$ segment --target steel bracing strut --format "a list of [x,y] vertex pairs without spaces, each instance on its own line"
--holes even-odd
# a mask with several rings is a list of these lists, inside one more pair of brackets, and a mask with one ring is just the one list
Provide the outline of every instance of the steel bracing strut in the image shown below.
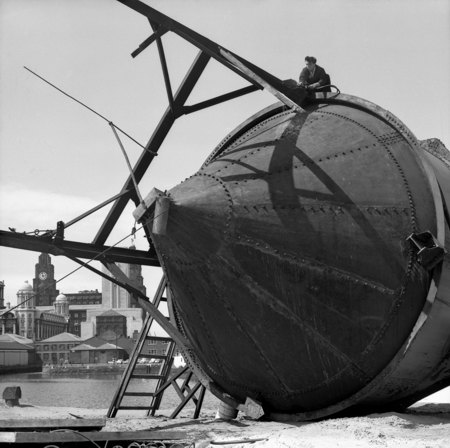
[[[125,5],[145,16],[151,24],[154,33],[147,39],[132,54],[133,58],[139,54],[153,42],[157,42],[169,102],[169,106],[147,144],[140,158],[133,169],[135,179],[139,182],[147,170],[176,119],[183,115],[207,108],[263,88],[267,89],[290,107],[300,103],[307,93],[296,88],[295,93],[282,81],[276,77],[235,54],[225,49],[216,43],[138,0],[117,0]],[[249,82],[251,85],[194,105],[184,105],[201,76],[210,58],[214,59]],[[177,91],[173,96],[169,79],[167,66],[162,45],[161,37],[169,31],[173,32],[197,47],[200,51]],[[94,244],[104,244],[114,226],[130,199],[130,195],[122,195],[114,204],[94,240]],[[130,175],[121,191],[133,191],[132,179]]]

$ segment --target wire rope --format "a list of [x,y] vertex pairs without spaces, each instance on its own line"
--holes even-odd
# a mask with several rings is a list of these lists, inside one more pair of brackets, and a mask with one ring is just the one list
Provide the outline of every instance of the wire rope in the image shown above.
[[[82,102],[61,89],[35,72],[28,68],[29,67],[24,66],[25,69],[49,85],[57,90],[61,93],[84,107],[99,117],[104,120],[109,124],[113,122],[107,118]],[[118,125],[113,124],[114,127],[131,140],[143,149],[156,157],[157,153],[151,150],[140,143],[126,132],[117,126]]]
[[[148,224],[158,217],[159,215],[150,217],[138,228],[133,227],[132,231],[124,237],[111,246],[110,246],[85,263],[85,265],[89,264],[94,261],[125,240],[130,237],[134,237],[136,233],[144,228]],[[0,316],[1,317],[8,312],[12,311],[20,307],[25,303],[36,297],[37,293],[34,293],[25,300],[19,303],[15,306],[4,311]],[[85,266],[81,265],[76,268],[57,280],[56,280],[55,284],[60,282],[84,267]],[[40,292],[44,292],[50,288],[50,285],[41,290]]]

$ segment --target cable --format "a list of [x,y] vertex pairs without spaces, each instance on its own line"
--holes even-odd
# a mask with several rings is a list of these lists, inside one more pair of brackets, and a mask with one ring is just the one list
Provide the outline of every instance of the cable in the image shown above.
[[[77,99],[67,93],[61,89],[44,78],[25,66],[24,67],[25,69],[37,77],[57,90],[63,94],[76,102],[92,112],[107,122],[111,124],[111,121],[93,109]],[[144,146],[131,136],[120,128],[118,126],[114,125],[117,130],[118,130],[143,149],[148,152],[149,152],[156,157],[157,153]]]
[[[131,232],[111,246],[107,248],[103,251],[98,254],[93,258],[84,263],[85,265],[89,264],[93,261],[102,256],[110,250],[115,247],[123,241],[131,236],[135,237],[136,232],[141,230],[148,224],[155,220],[159,216],[165,213],[164,211],[158,215],[148,218],[140,227],[136,229],[135,224],[133,227]],[[8,312],[13,310],[19,307],[23,304],[27,302],[36,296],[36,292],[30,296],[30,297],[13,307],[8,309],[3,313],[0,314],[0,317]],[[59,283],[59,282],[73,274],[85,266],[81,265],[72,271],[60,278],[60,279],[56,280],[55,284]],[[48,286],[42,290],[42,292],[46,291],[51,286]]]
[[98,448],[100,448],[102,447],[98,444],[96,442],[86,435],[78,431],[70,429],[57,429],[49,432],[52,432],[50,433],[61,432],[68,432],[77,434],[81,436],[90,442],[95,446]]
[[[146,225],[156,218],[158,216],[153,216],[155,217],[151,217],[142,224],[142,226],[137,229],[134,226],[130,234],[127,235],[113,245],[98,254],[93,258],[87,261],[85,264],[89,264],[93,261],[100,257],[129,237],[135,235],[137,231],[141,230]],[[15,306],[6,310],[0,314],[0,317],[9,312],[19,307],[33,298],[36,297],[37,293],[32,294],[32,295]],[[73,274],[84,267],[79,265],[77,268],[60,278],[60,279],[56,280],[55,284],[59,283],[59,282]],[[51,286],[49,285],[40,292],[45,292]]]
[[127,164],[129,170],[130,176],[134,185],[135,191],[141,204],[145,205],[145,203],[139,190],[137,182],[127,154],[118,134],[117,134],[115,125],[111,122],[109,122],[109,124],[118,142],[120,148],[123,154]]

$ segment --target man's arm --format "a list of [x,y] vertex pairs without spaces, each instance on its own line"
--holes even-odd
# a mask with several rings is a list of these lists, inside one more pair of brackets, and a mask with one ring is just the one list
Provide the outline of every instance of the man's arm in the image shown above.
[[299,78],[299,83],[304,86],[308,86],[309,72],[307,68],[308,67],[304,67],[301,72]]
[[310,86],[311,88],[315,88],[323,86],[328,84],[328,77],[325,71],[322,67],[316,65],[316,70],[314,76],[314,81]]

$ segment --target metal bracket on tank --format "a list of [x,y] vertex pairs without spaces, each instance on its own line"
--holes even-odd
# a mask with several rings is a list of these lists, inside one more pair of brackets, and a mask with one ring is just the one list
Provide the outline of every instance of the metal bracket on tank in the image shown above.
[[417,251],[417,260],[425,269],[430,270],[432,269],[443,260],[446,253],[445,248],[441,247],[435,237],[428,231],[416,234],[414,233],[407,237],[407,239]]
[[161,191],[154,187],[144,200],[133,213],[133,215],[137,221],[145,224],[149,221],[153,221],[151,232],[154,234],[165,235],[167,225],[170,202],[170,198],[165,194],[167,193]]

